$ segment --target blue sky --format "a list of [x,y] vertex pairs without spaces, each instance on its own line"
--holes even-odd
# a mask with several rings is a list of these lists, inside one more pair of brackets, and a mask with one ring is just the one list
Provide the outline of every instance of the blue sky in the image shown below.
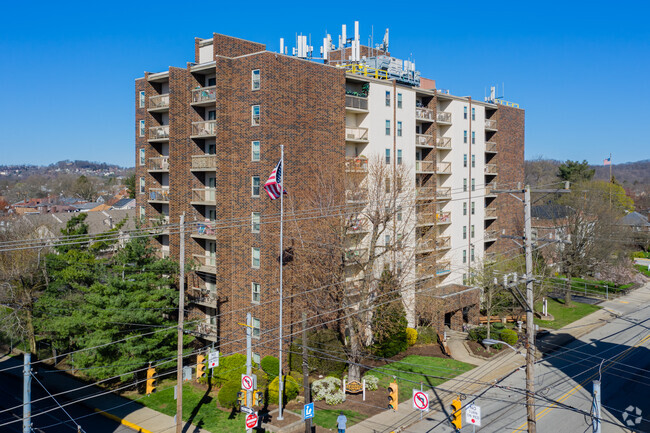
[[519,103],[526,111],[526,158],[585,159],[598,164],[611,152],[614,164],[650,158],[649,110],[650,92],[650,28],[647,24],[650,3],[622,1],[468,2],[317,2],[287,3],[257,2],[4,2],[0,19],[0,164],[26,163],[47,164],[64,159],[82,159],[134,166],[134,79],[143,76],[143,71],[158,72],[193,60],[193,37],[210,37],[214,31],[263,43],[271,50],[278,50],[280,36],[292,42],[296,32],[311,34],[316,48],[326,31],[337,37],[344,22],[351,29],[355,20],[360,20],[361,40],[366,42],[373,26],[377,43],[386,27],[391,28],[391,54],[402,59],[412,56],[423,75],[437,80],[438,87],[451,89],[452,93],[482,99],[487,86],[505,83],[505,99]]

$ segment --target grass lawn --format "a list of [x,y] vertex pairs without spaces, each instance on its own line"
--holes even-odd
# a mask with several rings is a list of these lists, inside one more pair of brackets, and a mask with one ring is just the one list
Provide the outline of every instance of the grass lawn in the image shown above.
[[387,388],[389,384],[393,381],[393,376],[397,376],[397,382],[399,389],[399,401],[405,401],[412,398],[412,389],[419,388],[419,383],[423,382],[425,387],[430,386],[436,386],[454,377],[472,369],[475,366],[451,359],[414,355],[410,355],[400,361],[388,364],[368,373],[377,377],[380,379],[379,388]]
[[650,277],[650,271],[647,266],[641,265],[635,265],[635,268],[640,272],[649,277]]
[[[192,423],[213,433],[226,433],[236,431],[243,431],[244,420],[245,414],[238,413],[230,420],[230,414],[217,407],[216,395],[205,395],[205,391],[202,391],[187,383],[183,387],[183,419],[187,421],[194,413]],[[136,399],[145,406],[173,417],[176,413],[176,400],[174,400],[174,390],[175,380],[158,381],[158,390],[149,396],[142,397],[141,393],[126,394],[125,397]]]
[[[553,321],[542,321],[537,318],[534,319],[534,323],[546,328],[559,329],[573,322],[598,310],[602,307],[588,304],[580,303],[573,301],[569,307],[566,307],[563,300],[558,300],[551,298],[547,298],[548,312],[556,319]],[[542,303],[540,302],[535,305],[535,311],[542,311]]]
[[[340,413],[340,410],[326,409],[317,409],[314,414],[313,423],[324,428],[333,429],[336,425],[336,420]],[[343,410],[344,415],[347,417],[347,428],[365,419],[369,416],[350,410]]]

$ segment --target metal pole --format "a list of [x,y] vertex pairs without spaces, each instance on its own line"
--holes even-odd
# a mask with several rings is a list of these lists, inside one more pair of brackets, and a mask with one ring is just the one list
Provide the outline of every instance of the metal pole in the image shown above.
[[[308,366],[307,345],[307,313],[302,311],[302,361],[303,377],[304,399],[304,403],[307,404],[311,403],[311,396],[309,382],[309,370]],[[305,420],[305,433],[311,433],[312,425],[311,418]]]
[[[420,410],[420,420],[424,419],[423,418],[423,410]],[[421,381],[420,386],[420,390],[422,393],[423,389],[423,384]]]
[[[252,316],[250,312],[248,312],[246,317],[246,372],[247,376],[251,377],[252,373]],[[252,408],[253,406],[252,402],[253,398],[253,390],[246,390],[246,402],[248,406]],[[252,429],[245,430],[250,433]]]
[[534,401],[534,343],[533,302],[533,273],[532,250],[531,208],[530,187],[526,185],[524,197],[525,219],[525,240],[526,262],[526,288],[528,308],[526,312],[526,320],[527,336],[526,347],[527,351],[526,358],[526,403],[527,413],[528,433],[536,433],[536,419]]
[[183,427],[182,410],[183,360],[183,338],[184,316],[184,285],[185,271],[184,273],[185,258],[184,225],[185,214],[183,213],[180,217],[180,251],[179,266],[180,270],[179,279],[179,300],[177,342],[177,397],[176,420],[176,433],[182,433]]
[[284,185],[284,180],[286,172],[284,162],[284,145],[281,145],[281,165],[282,171],[280,179],[281,183],[279,186],[280,192],[280,205],[281,209],[280,216],[280,246],[279,275],[280,283],[279,318],[279,387],[278,394],[279,407],[278,420],[283,420],[283,336],[283,207]]
[[601,433],[601,394],[600,381],[595,380],[593,383],[593,402],[592,409],[593,429],[593,433]]
[[23,433],[31,433],[32,429],[31,428],[31,369],[30,365],[31,361],[31,353],[25,353],[24,356],[23,381]]

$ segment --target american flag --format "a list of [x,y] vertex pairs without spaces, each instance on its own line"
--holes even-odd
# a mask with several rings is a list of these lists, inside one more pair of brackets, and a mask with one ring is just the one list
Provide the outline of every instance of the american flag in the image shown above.
[[286,189],[285,191],[282,185],[283,181],[282,180],[283,171],[282,166],[283,161],[281,159],[275,168],[264,185],[264,188],[272,201],[280,197],[280,190],[281,188],[286,195]]
[[604,159],[603,165],[611,165],[611,157],[607,157],[609,158]]

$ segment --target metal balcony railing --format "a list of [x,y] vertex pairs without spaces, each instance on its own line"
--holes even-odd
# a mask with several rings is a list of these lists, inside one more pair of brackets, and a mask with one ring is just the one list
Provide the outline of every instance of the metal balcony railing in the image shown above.
[[485,167],[485,174],[497,174],[497,165],[495,164],[486,164]]
[[216,235],[216,223],[214,222],[201,222],[196,224],[196,232],[195,234],[202,236],[211,236]]
[[430,237],[421,238],[416,241],[416,252],[425,252],[435,250],[442,250],[447,249],[451,247],[451,240],[449,236],[444,236],[434,237],[432,236]]
[[429,213],[418,212],[416,215],[417,223],[421,225],[445,224],[451,223],[451,212],[441,212],[437,213],[427,212]]
[[192,104],[200,104],[214,102],[216,101],[216,86],[211,86],[207,87],[204,87],[192,90]]
[[416,161],[416,173],[431,173],[435,172],[436,168],[436,163],[432,161]]
[[216,155],[192,155],[192,169],[216,169]]
[[162,94],[160,95],[156,95],[150,96],[149,101],[149,110],[153,110],[168,109],[169,107],[169,94]]
[[497,145],[496,143],[491,141],[487,141],[485,144],[485,151],[487,152],[491,152],[496,153],[497,151]]
[[436,141],[436,145],[438,148],[447,149],[451,149],[451,138],[449,137],[438,137]]
[[486,242],[498,240],[499,234],[498,230],[486,230],[484,233],[484,241]]
[[496,130],[497,128],[497,123],[496,119],[486,119],[485,122],[485,128],[487,129]]
[[158,126],[150,127],[149,130],[149,140],[164,140],[169,139],[169,125],[161,125],[163,126]]
[[368,141],[368,128],[354,127],[345,127],[346,140],[353,141]]
[[192,131],[191,135],[197,137],[203,137],[216,136],[216,120],[211,120],[207,121],[192,122]]
[[164,156],[160,157],[155,157],[149,158],[148,169],[149,170],[158,170],[160,171],[169,170],[169,157],[167,156]]
[[364,173],[368,171],[368,161],[366,158],[356,157],[346,157],[345,164],[345,168],[347,172],[360,172]]
[[192,202],[216,202],[216,188],[199,188],[197,189],[192,189]]
[[217,259],[216,256],[209,256],[198,254],[193,254],[194,257],[197,261],[201,267],[214,268],[216,268]]
[[345,106],[349,108],[357,109],[362,110],[368,110],[368,100],[366,97],[362,97],[351,95],[345,95]]
[[438,123],[446,123],[451,124],[451,117],[452,119],[451,113],[442,111],[438,111],[437,114],[436,118]]
[[437,190],[436,195],[437,199],[441,199],[443,200],[447,199],[451,199],[451,187],[438,187]]
[[497,218],[497,209],[493,207],[488,207],[486,208],[485,209],[485,217],[486,219]]
[[428,134],[416,134],[416,145],[419,146],[433,146],[433,136]]
[[216,292],[212,292],[207,289],[198,288],[193,286],[188,292],[188,297],[190,301],[195,303],[210,304],[216,303],[217,299],[217,295]]
[[438,174],[451,174],[451,163],[449,162],[438,162],[436,166],[436,170]]
[[168,187],[166,188],[150,188],[149,191],[149,201],[169,201],[169,189]]
[[416,107],[416,119],[421,120],[425,120],[433,122],[434,120],[434,111],[431,109],[426,108],[422,107]]

